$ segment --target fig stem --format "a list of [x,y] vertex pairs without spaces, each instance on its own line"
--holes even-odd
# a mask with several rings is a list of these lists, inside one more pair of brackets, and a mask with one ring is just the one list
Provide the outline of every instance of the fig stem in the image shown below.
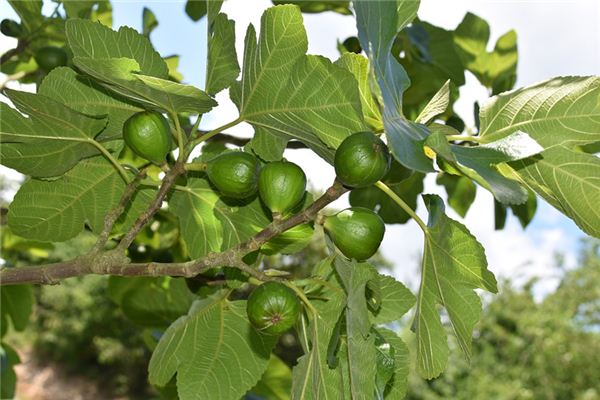
[[208,140],[221,132],[238,124],[244,120],[238,117],[238,118],[230,122],[212,130],[206,133],[192,141],[191,142],[191,149],[192,149],[199,144],[203,142]]
[[126,171],[123,167],[112,155],[105,147],[95,140],[91,139],[90,143],[98,149],[108,160],[117,170],[127,185],[129,182],[129,177]]
[[181,125],[176,113],[170,113],[169,115],[171,119],[174,123],[176,130],[175,130],[179,151],[178,157],[178,161],[181,162],[185,160],[186,154],[185,156],[184,137],[183,131]]
[[295,292],[302,301],[304,303],[315,318],[318,316],[318,312],[314,307],[310,301],[305,295],[304,292],[291,282],[284,281],[281,283],[283,283]]
[[184,165],[185,170],[188,171],[205,171],[207,168],[207,163],[195,162],[191,163],[188,163]]
[[375,182],[375,186],[381,190],[385,193],[398,205],[410,216],[414,219],[423,231],[425,233],[427,233],[427,225],[423,221],[407,203],[394,192],[384,183],[381,181]]

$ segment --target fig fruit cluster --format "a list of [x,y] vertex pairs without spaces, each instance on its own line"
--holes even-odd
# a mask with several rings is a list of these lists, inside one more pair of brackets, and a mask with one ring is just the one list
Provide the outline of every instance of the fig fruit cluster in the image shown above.
[[258,193],[261,199],[274,215],[279,215],[287,213],[299,204],[305,196],[307,179],[305,174],[299,166],[291,162],[285,161],[272,162],[262,166],[257,158],[249,153],[238,151],[223,154],[210,161],[207,168],[208,178],[221,194],[228,198],[241,199],[248,198]]

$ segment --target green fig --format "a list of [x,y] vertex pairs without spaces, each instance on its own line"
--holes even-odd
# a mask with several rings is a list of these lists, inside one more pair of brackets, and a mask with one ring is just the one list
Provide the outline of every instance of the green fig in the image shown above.
[[171,150],[171,137],[170,128],[167,120],[162,114],[152,111],[145,111],[137,113],[132,116],[124,123],[123,130],[123,137],[125,142],[137,155],[154,163],[160,165],[164,163],[167,155]]
[[47,72],[49,72],[53,69],[67,64],[67,53],[62,48],[51,46],[47,46],[41,48],[37,50],[34,56],[36,62],[41,69]]
[[346,257],[360,261],[364,261],[374,255],[378,249],[384,236],[385,228],[385,224],[379,215],[368,209],[360,207],[351,207],[331,216],[326,217],[323,225],[326,233],[331,239],[335,245]]
[[381,139],[371,132],[360,132],[347,137],[340,145],[336,151],[334,161],[334,166],[338,180],[348,187],[355,188],[367,187],[375,183],[385,176],[390,167],[391,158],[387,147]]
[[17,38],[23,36],[23,27],[17,22],[13,20],[9,19],[3,19],[0,23],[0,32],[5,35],[9,37],[13,37]]
[[295,292],[284,284],[277,282],[266,282],[255,289],[250,295],[247,302],[247,314],[250,321],[255,328],[263,333],[271,335],[278,335],[288,330],[295,324],[301,309],[301,304]]
[[257,192],[257,185],[260,163],[256,157],[248,153],[237,151],[223,154],[216,157],[208,163],[207,172],[208,177],[211,182],[224,196],[237,199],[241,199],[249,197],[253,195]]
[[342,44],[347,51],[350,52],[354,53],[359,54],[362,52],[362,48],[359,39],[355,36],[351,36],[346,39]]
[[270,163],[262,167],[259,175],[258,188],[260,197],[267,207],[274,213],[281,214],[287,212],[300,203],[305,194],[307,181],[306,176],[302,169],[297,165],[293,163],[284,161]]

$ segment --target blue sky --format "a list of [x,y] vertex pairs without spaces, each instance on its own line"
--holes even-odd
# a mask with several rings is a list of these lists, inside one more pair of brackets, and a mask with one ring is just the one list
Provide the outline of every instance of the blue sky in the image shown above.
[[[422,19],[452,30],[469,10],[486,19],[490,23],[492,31],[492,46],[498,36],[510,29],[515,29],[518,35],[519,59],[517,88],[559,75],[597,75],[600,71],[600,2],[596,0],[541,1],[441,0],[422,0],[419,14]],[[501,277],[514,277],[522,281],[534,275],[546,277],[541,284],[542,292],[556,284],[556,271],[551,268],[555,251],[565,253],[567,265],[575,265],[578,242],[583,235],[576,225],[544,202],[540,202],[535,220],[524,232],[514,217],[509,217],[506,229],[500,232],[493,231],[493,202],[490,194],[479,187],[477,200],[463,222],[485,246],[491,270]],[[114,28],[125,24],[141,31],[142,10],[145,5],[153,11],[160,23],[151,36],[154,46],[163,55],[180,54],[180,70],[188,83],[203,87],[205,70],[206,46],[206,26],[204,21],[194,23],[185,15],[184,2],[170,1],[113,1]],[[422,236],[415,223],[389,227],[381,250],[396,266],[392,273],[404,281],[415,282],[417,267],[422,247]],[[336,41],[357,33],[353,18],[331,13],[304,16],[309,40],[309,53],[337,58]],[[235,20],[239,56],[244,32],[248,23],[254,23],[258,28],[261,12],[271,4],[266,0],[228,0],[222,10]],[[321,160],[304,151],[290,151],[285,156],[303,166],[316,189],[325,188],[333,179],[333,169]],[[468,124],[472,124],[472,105],[475,100],[484,101],[488,93],[467,73],[467,84],[461,90],[461,99],[456,107]],[[204,127],[218,126],[236,117],[236,109],[227,99],[226,92],[217,96],[220,106],[203,120]],[[426,190],[445,196],[443,190],[435,185],[433,177],[426,182]],[[1,17],[15,17],[7,2],[0,4]],[[251,134],[251,127],[242,125],[235,128],[234,133],[244,136]],[[2,38],[0,48],[2,52],[11,46],[10,39]],[[347,199],[341,199],[335,205],[341,208],[347,205]],[[420,204],[417,211],[425,219],[424,206]],[[461,220],[457,215],[449,211],[451,217]]]

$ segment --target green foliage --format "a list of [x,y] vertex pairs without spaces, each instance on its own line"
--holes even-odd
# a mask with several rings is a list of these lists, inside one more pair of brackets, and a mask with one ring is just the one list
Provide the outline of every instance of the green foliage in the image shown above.
[[[258,28],[247,27],[241,69],[235,47],[235,23],[220,11],[222,1],[187,1],[186,12],[195,21],[207,15],[207,64],[205,90],[186,84],[177,70],[178,56],[162,58],[148,39],[159,21],[149,9],[144,9],[142,34],[126,26],[113,31],[109,1],[68,1],[46,17],[39,1],[10,1],[23,29],[17,47],[2,57],[2,72],[23,83],[37,82],[37,94],[3,90],[12,104],[1,104],[0,153],[2,164],[28,176],[8,208],[8,227],[3,227],[2,250],[8,266],[0,271],[4,283],[39,282],[91,273],[137,276],[77,278],[59,289],[40,288],[34,328],[38,349],[53,358],[115,367],[114,382],[129,372],[139,383],[140,365],[153,350],[149,367],[150,381],[165,398],[238,400],[243,395],[299,399],[401,399],[408,390],[409,349],[389,327],[415,307],[414,321],[416,370],[425,378],[439,377],[450,360],[448,379],[455,379],[455,346],[468,358],[473,354],[471,339],[482,308],[475,290],[498,291],[481,246],[464,225],[447,217],[442,199],[426,194],[428,225],[414,212],[427,173],[435,172],[448,194],[448,204],[463,217],[475,199],[477,184],[495,195],[497,227],[503,226],[509,206],[525,227],[534,215],[537,195],[574,220],[586,233],[600,237],[598,208],[600,164],[593,152],[600,140],[598,77],[561,77],[507,93],[516,80],[517,46],[513,30],[500,37],[493,51],[487,49],[491,29],[485,20],[469,13],[455,30],[446,30],[417,19],[419,0],[385,1],[291,2],[266,9]],[[382,259],[360,262],[376,254],[387,224],[404,223],[413,218],[425,234],[420,284],[417,298],[401,283],[376,271]],[[288,329],[297,320],[297,327],[276,338],[256,331],[246,313],[249,285],[271,280],[276,275],[295,301]],[[359,37],[339,45],[341,57],[334,61],[307,53],[308,43],[301,12],[333,11],[347,15],[354,9]],[[287,146],[306,147],[334,166],[339,180],[320,197],[305,194],[306,176],[294,168],[294,177],[269,173],[280,167]],[[33,302],[30,286],[2,286],[2,334],[26,327]],[[452,110],[467,70],[495,95],[478,109],[475,131]],[[129,134],[141,132],[125,122],[147,110],[160,119],[162,144],[153,141],[158,153],[141,151]],[[218,105],[213,96],[227,91],[240,112],[236,119],[207,132],[197,129],[204,115]],[[2,396],[13,395],[15,352],[2,342]],[[351,209],[327,218],[320,211],[346,191],[342,183],[355,188],[350,194]],[[529,373],[531,381],[561,399],[584,392],[546,383],[547,375]],[[495,336],[483,354],[506,349],[517,354],[528,348],[522,342]],[[516,332],[535,348],[557,350],[523,325]],[[595,316],[585,308],[553,328],[557,333]],[[51,46],[68,54],[52,63],[31,58]],[[248,143],[228,131],[244,121],[255,130]],[[361,149],[345,145],[368,130],[375,132]],[[535,355],[530,368],[564,363]],[[261,161],[270,162],[263,170],[260,197],[255,196]],[[58,264],[25,269],[22,264],[59,260]],[[321,228],[321,224],[334,243],[324,251]],[[569,343],[589,338],[571,330],[566,336]],[[170,136],[176,137],[178,160],[171,155]],[[568,373],[588,361],[578,354]],[[587,369],[581,381],[592,381],[594,369]],[[264,283],[249,296],[249,303],[266,287]],[[525,297],[522,308],[539,306]],[[244,148],[230,151],[220,141]],[[79,357],[77,349],[88,346],[89,352]],[[522,369],[511,380],[525,379]],[[560,308],[543,308],[548,316]],[[448,338],[445,319],[454,333]],[[464,391],[476,399],[480,391]],[[559,302],[574,304],[565,295]],[[59,325],[61,334],[47,327]],[[453,391],[445,398],[461,398]],[[137,155],[162,165],[151,165]]]
[[166,330],[152,356],[149,366],[149,378],[151,383],[160,386],[166,385],[177,371],[177,385],[179,398],[183,400],[190,399],[229,399],[238,398],[255,385],[267,367],[270,352],[275,342],[275,337],[260,334],[250,325],[245,314],[246,301],[229,301],[221,294],[195,302],[187,315],[178,319]]
[[423,197],[430,213],[422,266],[423,276],[418,298],[414,326],[417,342],[417,368],[422,375],[429,379],[436,377],[445,369],[449,351],[445,331],[435,304],[443,305],[447,312],[453,327],[460,348],[468,358],[471,353],[471,339],[473,328],[479,318],[482,304],[473,289],[478,288],[487,290],[493,293],[497,292],[496,281],[492,273],[487,270],[487,263],[483,248],[463,225],[445,216],[443,201],[435,195],[427,195]]
[[[63,241],[74,237],[83,230],[86,223],[94,232],[100,232],[104,225],[104,218],[109,211],[116,206],[125,186],[122,178],[110,163],[101,157],[93,157],[80,163],[66,174],[56,180],[51,181],[31,179],[22,186],[11,204],[8,221],[11,228],[15,233],[24,237],[45,241]],[[145,207],[155,191],[151,188],[146,188],[136,194],[124,217],[122,230],[130,226]]]
[[[266,147],[275,140],[299,139],[326,160],[333,160],[333,151],[348,134],[366,129],[362,116],[356,82],[351,74],[322,57],[306,55],[307,40],[300,11],[297,7],[286,5],[267,9],[261,20],[261,33],[257,41],[255,28],[250,24],[246,35],[242,79],[231,87],[231,97],[238,107],[242,119],[256,127],[263,128],[264,135],[277,137],[277,139],[266,139],[262,142]],[[265,149],[254,143],[253,149],[260,157]],[[317,93],[328,93],[326,97]]]

